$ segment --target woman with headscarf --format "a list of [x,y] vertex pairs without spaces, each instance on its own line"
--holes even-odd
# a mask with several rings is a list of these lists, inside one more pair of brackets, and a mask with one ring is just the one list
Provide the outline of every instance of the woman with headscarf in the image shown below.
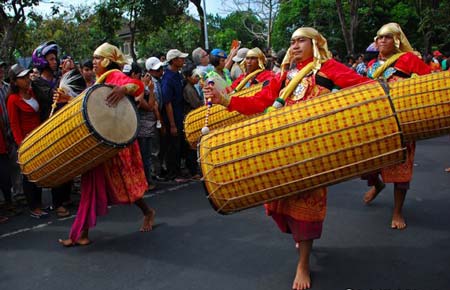
[[[82,175],[81,182],[81,198],[78,211],[70,232],[69,239],[58,241],[65,246],[80,245],[86,245],[90,243],[88,236],[89,228],[94,227],[96,223],[96,217],[107,213],[107,204],[135,204],[143,211],[144,219],[141,231],[150,231],[152,227],[155,211],[147,206],[142,196],[148,187],[138,144],[135,140],[131,145],[121,150],[116,156]],[[93,57],[93,67],[97,77],[97,83],[102,83],[114,86],[110,94],[106,99],[106,103],[110,106],[116,106],[119,101],[127,95],[137,97],[144,91],[144,84],[139,80],[132,79],[121,72],[121,68],[126,62],[124,55],[118,48],[108,43],[104,43],[95,50]]]
[[[379,29],[375,38],[375,44],[379,52],[378,58],[371,61],[368,65],[367,76],[373,79],[383,78],[389,82],[411,77],[414,75],[423,75],[431,72],[430,68],[418,57],[418,53],[414,51],[398,23],[390,23],[383,26]],[[415,149],[415,142],[406,143],[407,151],[407,158],[404,163],[388,167],[381,170],[381,174],[384,184],[380,179],[378,173],[370,174],[362,178],[368,180],[368,185],[373,187],[364,195],[364,203],[369,204],[384,188],[386,183],[394,183],[394,207],[391,224],[391,228],[396,229],[403,229],[407,226],[402,213],[403,204],[413,173],[413,165]]]
[[[264,87],[262,91],[251,97],[229,97],[225,94],[221,93],[212,86],[205,87],[205,97],[210,98],[213,103],[219,103],[227,107],[231,111],[238,111],[244,114],[252,114],[261,112],[273,104],[275,100],[283,99],[284,105],[290,105],[310,99],[329,92],[335,87],[343,88],[369,81],[371,80],[359,75],[349,68],[333,59],[328,49],[326,40],[317,30],[307,27],[296,29],[291,38],[291,43],[282,65],[283,71],[280,76],[273,79],[268,86]],[[292,233],[299,253],[299,259],[292,289],[309,289],[311,285],[309,259],[314,239],[320,238],[326,211],[326,199],[327,189],[323,187],[269,203],[265,205],[267,214],[272,217],[282,232]],[[287,85],[282,89],[283,84]]]

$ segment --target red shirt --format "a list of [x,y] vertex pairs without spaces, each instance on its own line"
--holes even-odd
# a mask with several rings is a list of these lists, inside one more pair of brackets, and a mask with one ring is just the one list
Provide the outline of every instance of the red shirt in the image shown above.
[[[257,83],[261,83],[267,80],[272,80],[275,76],[275,74],[271,71],[265,70],[260,73],[254,78],[257,82]],[[232,83],[231,88],[234,90],[240,83],[248,74],[242,74]]]
[[[406,74],[410,75],[414,73],[419,75],[423,75],[431,73],[430,67],[424,63],[421,59],[412,52],[407,52],[398,58],[398,60],[394,63],[393,67],[398,70]],[[369,69],[374,63],[378,61],[377,59],[374,59],[368,63]]]
[[29,104],[24,101],[22,97],[17,94],[12,94],[8,97],[7,106],[8,114],[11,128],[16,144],[20,145],[23,140],[26,136],[29,133],[39,126],[40,124],[39,112],[36,112]]
[[[258,93],[251,97],[232,97],[227,110],[236,111],[248,115],[263,112],[268,107],[272,105],[274,101],[279,95],[281,87],[286,75],[286,73],[282,75],[276,75],[269,84],[269,85],[265,87]],[[354,71],[343,64],[338,62],[333,59],[330,59],[323,63],[319,71],[319,73],[333,82],[333,83],[341,88],[349,87],[355,85],[373,81],[368,78],[361,76]],[[312,58],[304,62],[297,64],[297,69],[301,69],[313,60]]]

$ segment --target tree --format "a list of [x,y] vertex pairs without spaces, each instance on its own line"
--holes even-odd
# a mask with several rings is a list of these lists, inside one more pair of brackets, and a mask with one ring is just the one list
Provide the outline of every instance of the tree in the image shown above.
[[38,0],[9,0],[7,1],[2,1],[3,3],[0,7],[0,35],[1,39],[0,54],[0,58],[11,61],[13,58],[13,52],[15,47],[17,47],[18,40],[19,34],[15,32],[24,30],[20,27],[24,25],[27,16],[24,9],[40,4]]
[[178,16],[183,15],[188,5],[188,0],[155,0],[151,1],[141,0],[109,0],[110,4],[122,11],[126,20],[126,24],[129,30],[131,39],[130,44],[130,52],[134,62],[137,62],[137,56],[135,52],[135,47],[134,47],[138,31],[141,35],[145,35],[150,32],[155,31],[160,27],[164,25],[169,16]]
[[229,11],[252,12],[248,15],[253,15],[265,24],[263,31],[259,31],[259,27],[255,27],[250,25],[246,22],[242,23],[249,33],[253,35],[256,38],[266,42],[266,48],[271,48],[272,44],[272,40],[273,26],[274,22],[277,17],[280,7],[281,0],[255,0],[251,1],[239,0],[235,0],[231,1],[222,1],[223,7],[228,7]]
[[359,22],[358,16],[359,0],[348,0],[349,8],[349,27],[347,28],[346,18],[344,14],[342,2],[341,0],[336,0],[336,5],[342,31],[344,38],[347,51],[347,54],[354,54],[355,50],[354,43],[354,36],[355,32],[358,28]]
[[158,56],[165,53],[171,49],[176,48],[184,52],[190,52],[198,46],[198,41],[200,38],[201,32],[198,24],[191,18],[186,16],[184,17],[169,17],[167,18],[164,26],[159,27],[158,31],[153,31],[145,35],[146,36],[141,38],[142,34],[139,35],[140,40],[137,46],[138,56],[147,58],[151,56]]
[[203,28],[205,27],[205,26],[204,11],[202,6],[201,5],[201,1],[203,0],[190,0],[190,2],[194,4],[197,10],[199,17],[200,21],[200,25],[201,35],[200,42],[202,45],[206,43],[205,41],[206,39],[206,33]]

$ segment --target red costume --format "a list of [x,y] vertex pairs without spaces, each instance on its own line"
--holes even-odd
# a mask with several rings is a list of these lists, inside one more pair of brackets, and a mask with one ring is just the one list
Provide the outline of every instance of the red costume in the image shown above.
[[[81,198],[79,207],[76,218],[70,232],[70,240],[77,241],[80,237],[82,230],[95,226],[97,216],[107,214],[107,204],[131,204],[142,197],[148,186],[143,168],[143,164],[138,143],[135,140],[132,144],[122,150],[113,158],[83,174],[81,182]],[[142,82],[138,80],[132,79],[119,71],[113,71],[108,74],[104,83],[119,86],[127,86],[129,92],[133,92],[133,96],[139,96],[144,90],[144,86]]]
[[[423,75],[431,73],[430,67],[426,65],[423,61],[412,52],[406,52],[397,59],[394,64],[387,68],[381,75],[390,82],[410,77],[414,74]],[[385,183],[396,183],[402,189],[409,189],[409,182],[411,181],[413,173],[415,149],[415,142],[410,142],[406,144],[407,150],[407,157],[405,162],[400,164],[381,169],[381,175]],[[379,59],[375,59],[368,63],[368,76],[371,77],[373,72],[381,65]],[[368,180],[369,185],[374,185],[375,176],[370,176],[362,177]]]
[[[326,197],[327,189],[323,187],[269,203],[265,205],[268,215],[271,215],[279,227],[284,232],[292,232],[293,236],[296,241],[315,239],[320,237],[322,230],[322,226],[326,213]],[[301,94],[293,94],[286,99],[286,105],[292,105],[292,104],[310,99],[322,94],[329,93],[333,87],[338,87],[343,88],[371,81],[369,79],[359,75],[355,72],[344,65],[330,58],[322,64],[320,69],[317,74],[310,73],[299,82],[298,86],[302,86]],[[251,97],[232,97],[228,109],[231,111],[238,111],[244,114],[249,114],[260,113],[273,104],[274,100],[279,96],[282,84],[291,71],[276,77],[271,81],[269,85],[263,88],[262,91]],[[300,70],[313,61],[313,57],[305,61],[297,64],[296,70]]]
[[[272,71],[264,70],[261,73],[257,74],[257,76],[244,85],[244,88],[250,87],[250,86],[255,84],[262,83],[267,80],[270,81],[275,77],[275,75]],[[232,83],[231,87],[233,90],[246,78],[248,74],[242,74]]]

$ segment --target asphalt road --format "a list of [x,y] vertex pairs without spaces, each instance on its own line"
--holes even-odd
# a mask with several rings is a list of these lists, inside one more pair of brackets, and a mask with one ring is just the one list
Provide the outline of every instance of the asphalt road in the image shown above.
[[[99,218],[97,227],[91,231],[92,244],[86,247],[63,248],[57,242],[58,238],[67,237],[73,217],[61,221],[54,217],[44,220],[35,220],[23,214],[0,226],[0,289],[67,290],[93,289],[98,290],[133,289],[139,290],[180,289],[207,290],[214,289],[266,289],[275,290],[290,289],[297,261],[297,254],[291,236],[280,233],[271,219],[266,217],[262,206],[228,216],[217,215],[209,205],[200,182],[192,182],[185,184],[160,184],[157,190],[146,196],[146,201],[157,210],[156,225],[151,233],[139,233],[141,216],[136,206],[114,206],[107,216]],[[322,238],[315,242],[311,261],[313,289],[319,290],[450,290],[450,173],[444,173],[444,167],[450,167],[450,138],[444,137],[418,142],[414,179],[405,204],[405,215],[409,226],[403,231],[389,229],[392,206],[392,186],[388,186],[369,207],[362,204],[363,193],[367,188],[363,181],[355,179],[329,188],[328,210]]]

